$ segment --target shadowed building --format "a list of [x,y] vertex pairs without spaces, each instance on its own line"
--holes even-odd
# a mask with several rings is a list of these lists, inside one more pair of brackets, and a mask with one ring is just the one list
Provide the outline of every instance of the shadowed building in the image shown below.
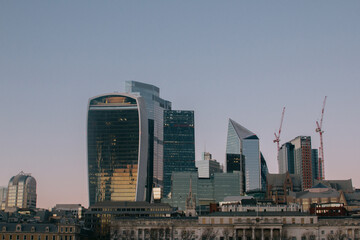
[[172,172],[179,172],[196,171],[195,162],[195,138],[194,115],[194,111],[174,110],[164,110],[164,117],[164,167],[163,171],[164,181],[163,195],[166,197],[171,191],[171,180]]
[[142,98],[134,95],[113,93],[114,94],[106,94],[94,97],[89,100],[87,128],[88,152],[89,202],[92,205],[97,202],[110,201],[144,201],[146,192],[148,145],[148,120],[144,103]]

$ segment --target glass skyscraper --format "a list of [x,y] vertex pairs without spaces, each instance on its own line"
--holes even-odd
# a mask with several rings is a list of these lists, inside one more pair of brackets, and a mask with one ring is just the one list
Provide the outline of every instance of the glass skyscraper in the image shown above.
[[160,92],[159,88],[153,85],[139,82],[135,81],[125,81],[125,88],[127,93],[135,94],[139,95],[143,98],[145,102],[148,119],[149,141],[149,167],[148,171],[149,177],[149,185],[153,184],[155,186],[163,186],[163,141],[164,110],[171,110],[171,102],[165,100],[160,97]]
[[164,167],[163,171],[164,177],[164,184],[163,193],[165,197],[171,192],[171,180],[172,172],[189,171],[196,171],[195,162],[195,144],[194,121],[194,111],[166,110],[164,112]]
[[239,171],[243,172],[244,176],[245,184],[244,188],[246,192],[256,191],[260,191],[265,188],[264,184],[267,180],[262,179],[267,171],[266,162],[261,156],[259,144],[259,139],[254,133],[250,131],[231,119],[229,119],[227,140],[226,151],[226,166],[227,172]]
[[148,145],[148,120],[144,102],[141,97],[129,94],[122,94],[114,93],[97,96],[89,99],[87,125],[88,165],[89,205],[91,205],[97,202],[110,201],[144,201],[146,192]]

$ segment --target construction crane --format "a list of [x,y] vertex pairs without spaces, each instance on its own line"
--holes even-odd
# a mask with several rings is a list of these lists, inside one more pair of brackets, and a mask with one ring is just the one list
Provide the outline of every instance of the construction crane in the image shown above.
[[316,122],[317,128],[316,127],[316,132],[318,132],[320,136],[320,140],[319,155],[319,160],[318,175],[318,179],[321,180],[325,179],[324,162],[324,158],[323,139],[323,135],[324,131],[323,131],[322,127],[324,112],[327,96],[325,96],[323,103],[322,111],[321,115],[320,124],[317,120]]
[[281,118],[280,127],[277,135],[277,133],[274,133],[275,137],[276,138],[272,141],[275,143],[277,143],[277,159],[279,162],[279,157],[280,143],[279,145],[280,140],[280,136],[283,122],[285,110],[285,107],[283,107],[282,115]]

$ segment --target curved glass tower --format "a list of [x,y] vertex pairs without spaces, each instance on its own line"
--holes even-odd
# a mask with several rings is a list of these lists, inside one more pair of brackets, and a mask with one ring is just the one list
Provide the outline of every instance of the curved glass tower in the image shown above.
[[147,177],[148,132],[148,121],[143,98],[129,94],[120,94],[114,93],[97,96],[89,99],[87,124],[88,164],[89,204],[91,205],[97,202],[110,201],[144,201],[146,194],[145,190]]

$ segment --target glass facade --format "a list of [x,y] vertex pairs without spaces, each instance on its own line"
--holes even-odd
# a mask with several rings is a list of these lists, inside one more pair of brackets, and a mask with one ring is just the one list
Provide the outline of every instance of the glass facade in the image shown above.
[[172,172],[179,171],[177,172],[186,171],[196,171],[195,164],[195,144],[194,121],[194,111],[165,110],[164,113],[164,166],[163,171],[164,177],[163,186],[163,193],[165,197],[170,193],[171,189],[171,178]]
[[30,175],[21,172],[21,173],[11,178],[8,185],[6,207],[10,208],[14,207],[21,208],[36,208],[36,202],[37,198],[36,191],[36,180]]
[[278,160],[279,168],[279,173],[286,173],[287,171],[291,174],[295,174],[295,168],[294,149],[294,145],[288,142],[282,145],[279,151],[279,162]]
[[165,100],[160,97],[160,92],[159,88],[153,85],[143,83],[135,81],[125,81],[125,88],[127,93],[135,94],[139,95],[143,98],[145,102],[146,110],[149,121],[149,138],[151,142],[149,142],[149,147],[151,147],[149,154],[149,162],[153,164],[149,165],[152,169],[152,174],[148,176],[153,179],[151,180],[155,186],[163,186],[163,134],[163,128],[164,110],[171,110],[171,102]]
[[110,201],[144,201],[145,193],[148,146],[147,121],[146,113],[143,109],[144,105],[141,98],[136,96],[120,94],[111,94],[96,97],[89,100],[88,117],[88,166],[89,188],[89,203],[91,205],[97,202]]
[[313,173],[313,179],[319,179],[317,180],[323,179],[322,176],[322,171],[320,163],[319,165],[318,149],[312,149],[311,152],[312,165]]
[[246,192],[251,191],[256,191],[260,190],[265,189],[266,180],[265,178],[267,170],[265,159],[264,158],[262,162],[261,156],[258,137],[253,133],[231,119],[229,119],[228,132],[227,138],[226,153],[226,166],[227,172],[238,171],[243,172],[244,178],[244,189]]
[[172,177],[172,199],[164,199],[163,201],[170,204],[171,206],[180,208],[178,210],[185,210],[185,202],[188,195],[190,191],[190,178],[191,180],[192,189],[192,193],[196,198],[196,205],[209,205],[209,203],[214,203],[218,202],[223,201],[225,197],[230,196],[237,196],[242,195],[242,172],[235,171],[231,173],[215,173],[209,178],[198,178],[197,173],[195,172],[173,172]]

